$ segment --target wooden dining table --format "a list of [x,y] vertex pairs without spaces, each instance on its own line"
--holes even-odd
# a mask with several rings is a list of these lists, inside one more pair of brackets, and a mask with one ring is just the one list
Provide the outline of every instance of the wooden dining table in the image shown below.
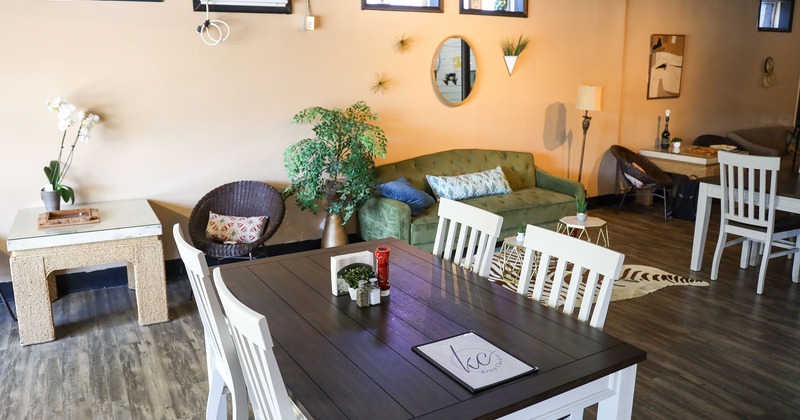
[[[599,401],[598,418],[619,419],[631,417],[637,364],[645,360],[646,352],[562,313],[538,303],[399,240],[390,238],[225,265],[221,272],[225,283],[239,300],[267,318],[279,367],[290,395],[303,411],[318,419],[413,419],[511,418],[557,418]],[[539,371],[473,393],[414,351],[412,347],[471,331]],[[379,305],[360,308],[348,295],[335,296],[331,293],[330,256],[373,250],[380,245],[391,248],[389,272],[391,292]]]
[[[698,192],[698,201],[690,265],[691,271],[701,271],[702,263],[707,236],[708,227],[713,199],[720,200],[722,195],[722,190],[720,184],[720,176],[701,177]],[[776,178],[776,189],[775,210],[800,214],[800,175],[791,165],[791,160],[789,156],[782,158],[781,167]]]

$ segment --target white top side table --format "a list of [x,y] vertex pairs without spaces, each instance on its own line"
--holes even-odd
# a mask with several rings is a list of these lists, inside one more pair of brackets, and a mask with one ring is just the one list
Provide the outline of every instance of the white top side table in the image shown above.
[[524,246],[522,241],[517,241],[516,235],[504,239],[500,249],[501,265],[501,278],[511,280],[515,282],[518,280],[525,252]]
[[556,231],[603,246],[609,248],[609,240],[607,226],[607,222],[600,218],[588,216],[586,220],[582,222],[578,220],[576,216],[565,216],[559,220]]
[[162,232],[161,224],[146,199],[102,203],[90,203],[64,208],[95,208],[99,210],[100,223],[59,227],[39,228],[37,222],[38,216],[45,211],[42,207],[19,210],[7,239],[7,247],[11,252],[10,263],[13,286],[16,299],[20,345],[26,345],[47,342],[55,339],[51,300],[55,296],[54,289],[48,279],[55,270],[84,267],[119,262],[127,262],[129,286],[135,288],[139,321],[140,326],[168,321],[167,302],[163,250],[159,236]]

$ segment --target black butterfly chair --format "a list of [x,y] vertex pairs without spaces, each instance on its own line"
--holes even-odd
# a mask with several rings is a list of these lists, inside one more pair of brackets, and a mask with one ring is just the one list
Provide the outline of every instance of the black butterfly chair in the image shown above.
[[617,210],[618,213],[628,194],[632,193],[635,195],[648,195],[658,197],[662,199],[664,204],[664,220],[668,219],[667,203],[673,184],[673,180],[669,175],[659,168],[646,157],[630,150],[622,146],[614,145],[609,149],[617,160],[619,170],[623,173],[623,178],[627,185]]

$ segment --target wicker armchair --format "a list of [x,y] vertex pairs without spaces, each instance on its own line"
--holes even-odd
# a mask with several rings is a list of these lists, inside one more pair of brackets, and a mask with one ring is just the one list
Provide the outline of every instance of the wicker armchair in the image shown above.
[[667,203],[673,185],[673,181],[671,177],[659,168],[646,157],[636,153],[622,146],[614,145],[609,149],[617,160],[619,168],[628,187],[624,191],[623,196],[617,209],[617,213],[621,208],[622,204],[629,193],[634,193],[634,195],[649,195],[662,198],[664,205],[664,219],[668,218]]
[[[209,192],[196,204],[191,213],[188,224],[190,237],[195,247],[207,255],[218,259],[243,256],[252,256],[252,252],[265,243],[277,230],[281,225],[285,212],[285,204],[280,192],[267,184],[257,181],[237,181],[220,186]],[[209,217],[209,211],[219,214],[244,217],[263,216],[268,216],[269,219],[262,235],[253,243],[226,244],[207,238],[205,232]]]

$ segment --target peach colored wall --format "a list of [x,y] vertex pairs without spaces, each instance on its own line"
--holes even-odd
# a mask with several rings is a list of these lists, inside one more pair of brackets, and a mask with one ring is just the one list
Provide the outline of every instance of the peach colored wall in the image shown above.
[[[527,19],[458,15],[458,0],[444,0],[444,14],[362,11],[358,0],[311,1],[319,30],[303,32],[304,1],[295,0],[295,15],[213,13],[232,27],[230,39],[217,47],[204,46],[194,29],[205,17],[192,11],[189,0],[166,0],[162,3],[95,1],[4,0],[0,26],[11,37],[0,44],[0,132],[3,199],[0,203],[0,251],[7,255],[5,243],[16,209],[42,205],[37,192],[44,183],[41,167],[56,156],[59,136],[54,115],[43,107],[46,100],[59,95],[104,117],[90,144],[80,144],[67,183],[77,189],[79,203],[138,197],[150,198],[165,228],[185,220],[194,204],[208,189],[238,179],[258,179],[283,188],[287,182],[280,153],[289,145],[311,134],[310,128],[289,123],[293,114],[308,106],[344,107],[365,99],[383,118],[380,122],[390,141],[386,162],[461,146],[533,151],[538,165],[556,174],[576,179],[581,137],[580,114],[575,108],[578,84],[596,84],[605,86],[605,110],[593,114],[582,179],[592,195],[608,193],[612,166],[605,153],[611,144],[643,145],[654,130],[653,121],[668,102],[675,112],[675,132],[687,137],[705,130],[718,131],[785,120],[795,94],[783,88],[797,82],[796,32],[789,35],[736,30],[733,21],[752,28],[753,2],[724,0],[660,2],[658,6],[645,0],[531,0]],[[459,108],[446,107],[436,98],[430,78],[431,59],[440,41],[453,34],[461,35],[473,44],[480,71],[473,95]],[[682,98],[669,101],[645,101],[648,34],[659,32],[687,33],[687,67]],[[286,221],[270,243],[319,238],[322,219],[289,205]],[[532,41],[509,78],[498,43],[524,32]],[[776,87],[768,92],[758,87],[758,68],[767,54],[776,58]],[[378,71],[390,78],[389,90],[383,95],[369,91]],[[414,40],[408,53],[396,53],[392,42],[404,33]],[[177,258],[169,234],[164,234],[166,257]],[[0,282],[8,278],[7,258],[0,259]]]
[[[667,108],[671,109],[670,133],[689,141],[704,133],[724,135],[729,131],[759,126],[792,124],[800,69],[800,32],[796,19],[793,33],[757,32],[756,27],[759,2],[750,0],[714,1],[680,0],[656,3],[648,0],[629,0],[625,40],[624,86],[622,95],[621,144],[634,148],[653,146],[658,132],[657,119]],[[686,42],[681,96],[675,99],[646,100],[649,36],[655,33],[686,35]],[[761,86],[764,60],[771,55],[775,61],[774,86],[768,90]]]

